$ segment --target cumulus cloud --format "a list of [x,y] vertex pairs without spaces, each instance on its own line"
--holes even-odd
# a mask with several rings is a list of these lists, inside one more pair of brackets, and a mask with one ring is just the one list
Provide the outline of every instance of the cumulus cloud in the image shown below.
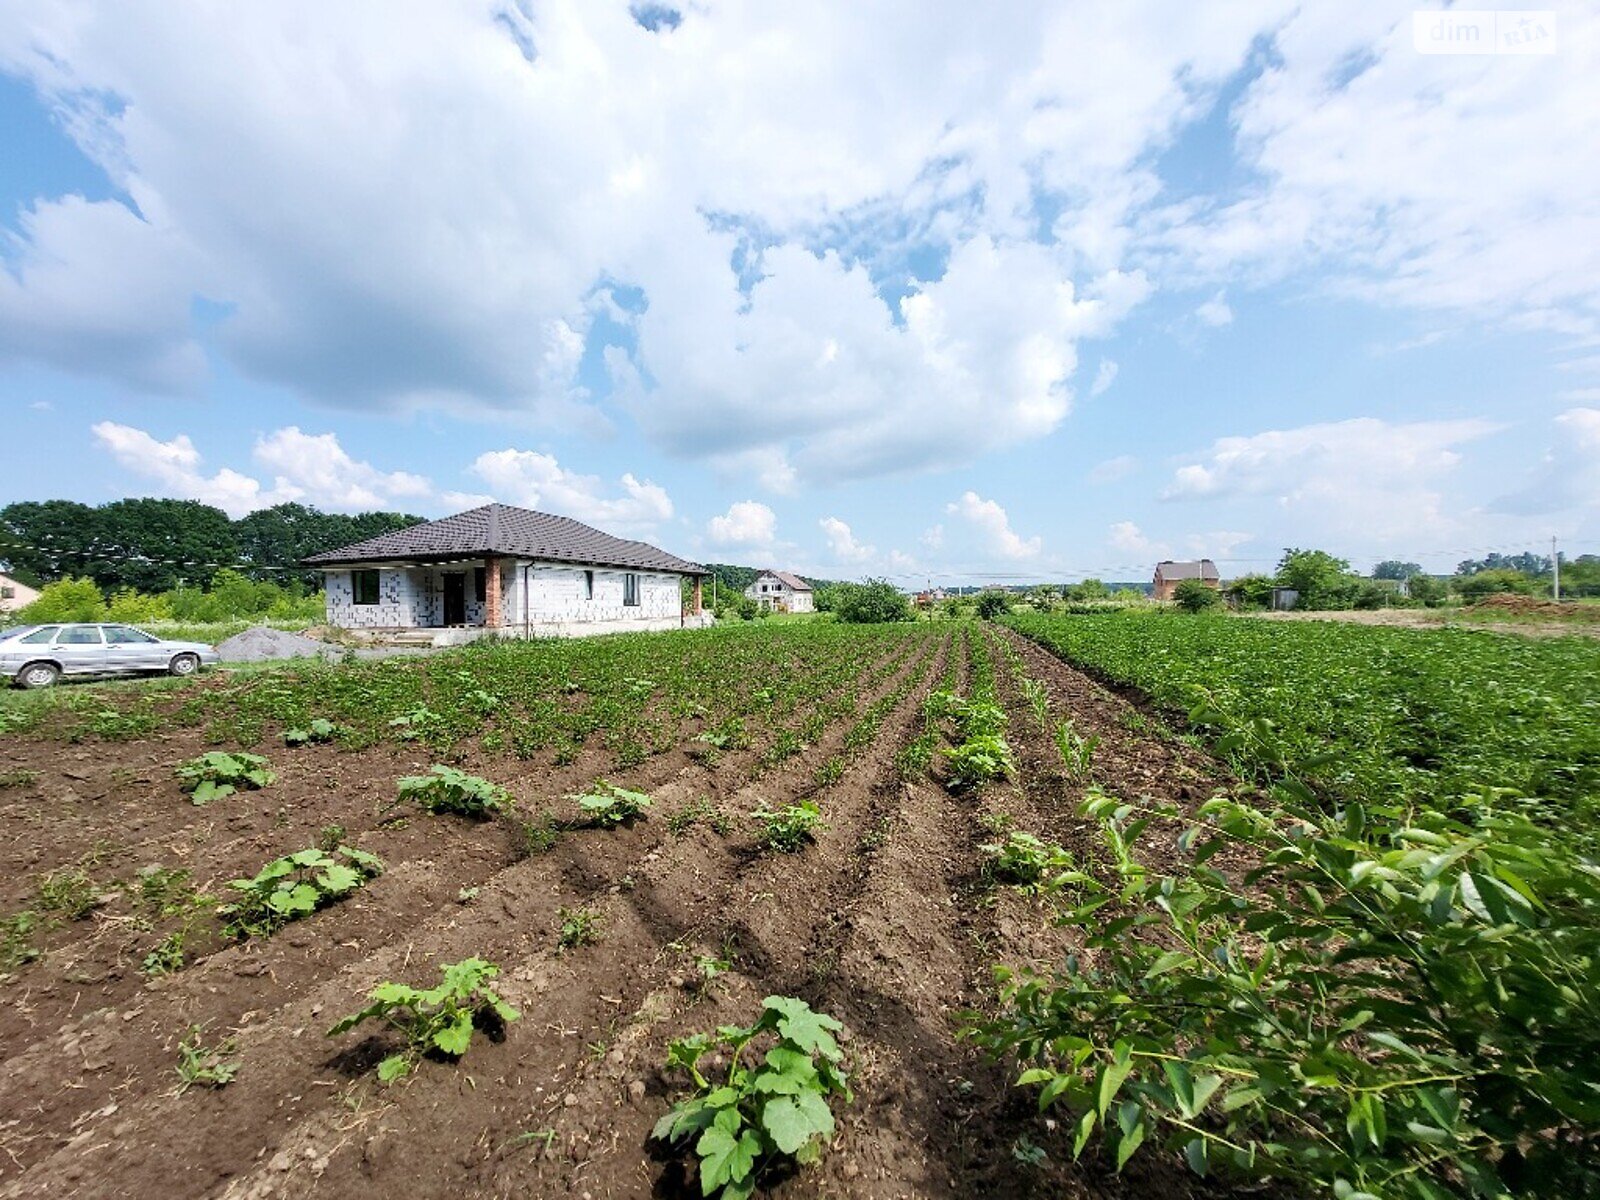
[[770,548],[774,544],[776,536],[776,515],[770,507],[756,501],[743,501],[732,503],[726,513],[712,518],[707,525],[708,537],[713,544],[720,546],[760,549]]
[[948,504],[946,511],[962,518],[982,534],[986,551],[995,556],[1010,559],[1023,559],[1036,557],[1042,549],[1041,537],[1023,538],[1011,529],[1009,517],[1004,508],[992,499],[984,499],[969,489],[959,500]]
[[1298,521],[1303,529],[1382,539],[1425,531],[1454,531],[1466,515],[1449,510],[1441,489],[1462,460],[1460,447],[1495,432],[1500,427],[1480,419],[1399,423],[1373,418],[1354,419],[1217,439],[1206,453],[1178,467],[1161,498],[1176,501],[1266,496],[1283,518]]
[[104,420],[91,427],[99,446],[110,453],[123,468],[140,477],[154,482],[171,497],[197,500],[220,508],[236,519],[253,510],[298,497],[264,490],[259,481],[225,467],[208,476],[201,470],[201,455],[187,435],[181,433],[164,443],[144,430]]
[[405,472],[384,472],[350,457],[333,433],[310,435],[291,425],[259,438],[254,447],[255,460],[276,473],[276,490],[281,493],[293,493],[298,497],[313,497],[317,505],[339,509],[378,509],[403,499],[429,497],[433,486],[427,478]]
[[1224,292],[1218,291],[1215,295],[1204,302],[1195,310],[1195,316],[1203,325],[1213,328],[1219,328],[1231,324],[1234,318],[1233,312],[1226,300]]
[[862,563],[872,559],[876,553],[875,547],[858,542],[849,525],[837,517],[829,516],[819,521],[833,556],[841,562]]
[[621,475],[619,495],[597,476],[581,474],[562,467],[553,455],[509,448],[480,454],[468,470],[486,482],[497,500],[566,516],[610,530],[647,534],[672,517],[675,509],[666,489],[648,480],[640,481],[631,472]]
[[1167,544],[1155,541],[1146,536],[1137,524],[1129,519],[1111,524],[1108,531],[1107,543],[1114,549],[1131,555],[1164,558],[1170,554],[1170,549]]
[[[571,423],[629,411],[660,447],[701,459],[761,454],[764,488],[954,464],[1053,431],[1069,411],[1080,342],[1109,334],[1153,286],[1128,256],[1129,216],[1158,193],[1150,156],[1239,67],[1256,37],[1281,21],[1290,0],[1231,6],[1224,13],[1024,6],[1000,15],[952,3],[908,28],[901,14],[855,5],[694,7],[676,28],[645,28],[624,5],[383,6],[294,0],[237,11],[178,4],[136,8],[104,2],[37,8],[0,28],[0,68],[26,78],[119,190],[117,200],[44,200],[24,216],[0,283],[0,356],[25,356],[163,391],[193,387],[206,368],[192,306],[202,296],[222,314],[204,335],[237,369],[333,405],[485,412]],[[603,360],[616,394],[593,396],[584,363]],[[912,251],[934,248],[940,265],[913,279]],[[1040,230],[1039,196],[1059,215],[1054,230]]]
[[1497,499],[1491,507],[1494,512],[1517,516],[1530,516],[1600,509],[1600,408],[1576,407],[1565,411],[1554,418],[1554,439],[1528,483],[1520,490]]

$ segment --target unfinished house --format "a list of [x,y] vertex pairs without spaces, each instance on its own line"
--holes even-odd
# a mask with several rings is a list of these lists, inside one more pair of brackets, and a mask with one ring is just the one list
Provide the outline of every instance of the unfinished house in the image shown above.
[[303,564],[324,573],[327,622],[334,627],[385,633],[403,640],[453,644],[490,633],[518,637],[567,636],[705,626],[711,619],[701,606],[704,568],[646,543],[615,537],[569,518],[493,503],[306,558]]
[[745,590],[745,595],[753,600],[761,607],[770,611],[797,613],[814,612],[814,596],[812,587],[798,576],[788,572],[764,569]]

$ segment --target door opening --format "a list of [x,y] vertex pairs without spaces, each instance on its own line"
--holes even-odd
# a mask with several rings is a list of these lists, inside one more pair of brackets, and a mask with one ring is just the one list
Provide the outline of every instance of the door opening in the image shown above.
[[443,624],[447,626],[465,625],[465,574],[459,572],[443,573]]

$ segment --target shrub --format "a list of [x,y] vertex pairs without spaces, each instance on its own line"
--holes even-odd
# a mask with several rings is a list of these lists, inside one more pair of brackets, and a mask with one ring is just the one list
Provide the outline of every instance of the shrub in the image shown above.
[[18,616],[22,621],[34,623],[69,622],[93,622],[107,620],[107,608],[100,590],[91,579],[68,577],[42,585],[37,598],[18,612]]
[[252,878],[232,880],[228,886],[240,895],[236,902],[218,907],[218,915],[225,918],[224,935],[232,937],[267,937],[288,923],[342,899],[382,872],[383,864],[375,854],[342,845],[331,854],[320,849],[305,849],[271,861]]
[[832,603],[835,616],[841,622],[858,624],[895,622],[914,619],[907,597],[894,585],[885,579],[870,579],[862,583],[842,583],[835,586]]
[[650,797],[645,793],[623,788],[599,778],[588,793],[571,796],[596,825],[613,827],[637,820],[651,805]]
[[1247,610],[1264,609],[1270,606],[1274,583],[1271,577],[1258,573],[1242,576],[1233,580],[1227,585],[1226,594],[1231,597],[1238,608]]
[[193,803],[199,807],[243,789],[259,789],[273,782],[276,777],[264,757],[242,752],[209,751],[178,766],[175,771],[182,789],[190,794]]
[[821,826],[821,810],[814,801],[807,799],[775,810],[758,809],[751,813],[752,818],[763,824],[759,842],[765,847],[783,853],[795,853],[807,843],[814,840],[814,831]]
[[979,618],[992,621],[1012,611],[1012,602],[1009,593],[996,589],[990,589],[980,593],[975,602],[975,612]]
[[1173,598],[1176,606],[1182,611],[1190,613],[1198,613],[1213,610],[1222,606],[1223,598],[1219,590],[1211,587],[1200,579],[1183,579],[1178,582],[1174,590]]
[[[693,1139],[702,1196],[732,1200],[751,1196],[762,1173],[785,1160],[804,1165],[816,1161],[836,1128],[829,1101],[836,1096],[853,1099],[842,1064],[843,1055],[833,1035],[841,1023],[792,997],[768,996],[761,1017],[750,1027],[721,1026],[714,1035],[700,1034],[671,1043],[666,1065],[688,1071],[696,1087],[693,1095],[675,1105],[655,1126],[651,1137],[682,1148]],[[727,1060],[726,1075],[714,1084],[698,1069],[702,1060],[715,1047],[718,1061]],[[752,1045],[771,1045],[760,1061],[745,1061]]]
[[107,619],[116,622],[134,624],[170,621],[174,618],[170,607],[163,597],[140,593],[131,588],[122,588],[112,595],[107,612]]
[[445,765],[434,765],[429,775],[402,777],[397,784],[400,802],[413,798],[430,814],[454,813],[478,818],[485,818],[492,812],[506,811],[513,807],[506,789],[487,780]]
[[1471,575],[1457,578],[1454,582],[1455,590],[1468,602],[1480,600],[1489,595],[1505,593],[1531,595],[1536,589],[1535,581],[1519,571],[1510,569],[1483,570]]
[[370,1006],[337,1022],[326,1034],[330,1037],[338,1036],[371,1019],[380,1020],[399,1030],[406,1038],[407,1048],[382,1060],[378,1065],[378,1078],[386,1083],[406,1074],[423,1054],[437,1054],[456,1060],[467,1052],[475,1026],[496,1035],[521,1015],[486,984],[499,974],[499,967],[475,956],[457,963],[441,965],[442,981],[437,987],[422,991],[396,982],[384,982],[369,993]]
[[[1292,780],[1279,787],[1275,811],[1217,797],[1201,808],[1203,822],[1179,839],[1193,860],[1171,878],[1139,859],[1136,846],[1151,816],[1175,816],[1096,796],[1082,810],[1098,822],[1117,883],[1083,879],[1083,902],[1063,918],[1081,931],[1088,953],[1051,976],[1005,976],[1002,1015],[968,1030],[980,1044],[1023,1061],[1020,1085],[1041,1085],[1040,1107],[1063,1104],[1077,1115],[1076,1153],[1099,1131],[1121,1166],[1145,1143],[1164,1143],[1202,1174],[1221,1169],[1281,1179],[1292,1194],[1413,1200],[1600,1195],[1600,1160],[1594,1153],[1600,1069],[1600,1001],[1592,976],[1600,953],[1600,877],[1580,852],[1524,815],[1532,809],[1502,792],[1461,799],[1452,816],[1431,809],[1370,815],[1355,804],[1332,816]],[[1207,863],[1223,849],[1259,864],[1238,883]]]

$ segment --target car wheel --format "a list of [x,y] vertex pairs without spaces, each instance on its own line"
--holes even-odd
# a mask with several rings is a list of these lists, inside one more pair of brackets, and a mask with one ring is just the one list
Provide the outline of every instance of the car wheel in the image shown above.
[[195,655],[188,652],[174,656],[169,665],[169,673],[174,676],[184,677],[194,674],[200,666],[200,659]]
[[22,688],[29,689],[48,687],[56,683],[60,675],[60,669],[50,662],[36,662],[25,665],[17,674],[16,681]]

